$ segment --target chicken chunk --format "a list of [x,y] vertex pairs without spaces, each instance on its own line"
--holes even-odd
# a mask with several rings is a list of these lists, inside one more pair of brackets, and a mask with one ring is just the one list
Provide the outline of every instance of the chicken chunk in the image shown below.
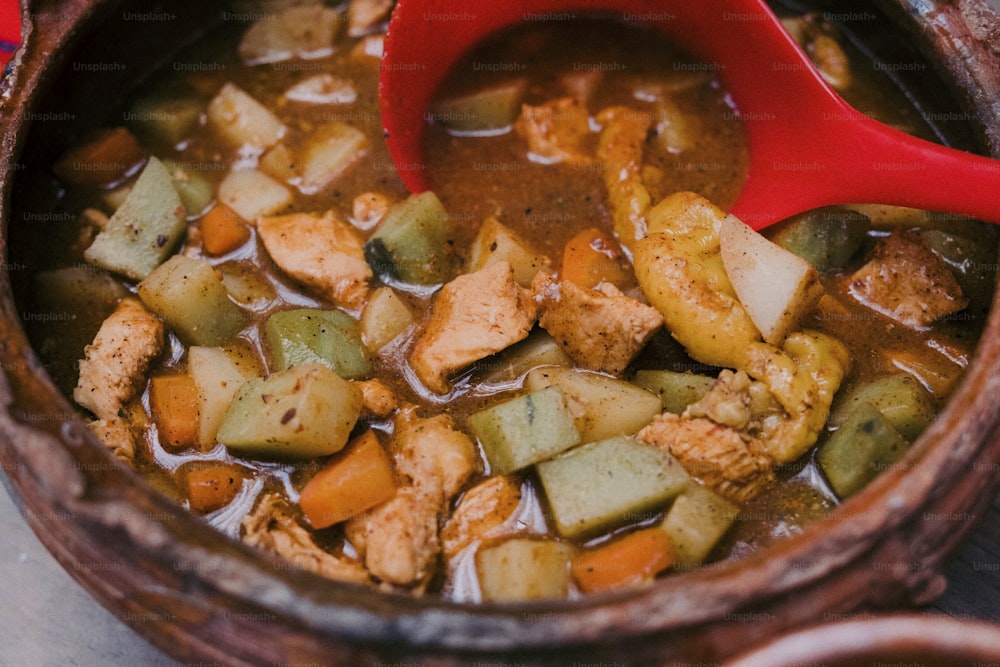
[[113,454],[119,460],[131,466],[134,462],[139,435],[134,427],[128,420],[118,417],[107,419],[100,419],[89,422],[88,427],[97,437]]
[[942,258],[933,252],[915,235],[895,230],[891,235],[883,239],[877,244],[873,258],[853,274],[848,288],[851,295],[864,305],[908,327],[917,328],[927,326],[939,318],[961,311],[969,304],[956,279]]
[[362,393],[363,413],[378,418],[385,418],[392,414],[399,406],[398,398],[391,388],[383,381],[376,379],[355,382]]
[[689,472],[726,497],[738,501],[749,500],[774,481],[773,460],[764,446],[765,425],[775,418],[781,421],[784,417],[782,406],[775,401],[764,382],[754,381],[743,371],[723,370],[709,392],[698,401],[689,405],[680,417],[666,412],[640,433],[639,437],[674,454]]
[[425,329],[420,335],[410,355],[410,362],[417,376],[429,389],[440,395],[450,391],[449,377],[458,370],[499,351],[527,337],[536,320],[536,309],[528,291],[516,283],[511,265],[506,262],[497,262],[478,271],[457,277],[442,288],[436,298]]
[[356,196],[352,202],[352,222],[360,229],[369,230],[376,226],[386,214],[393,203],[387,196],[374,192],[366,192]]
[[589,116],[583,102],[573,97],[564,97],[536,106],[524,104],[520,115],[514,125],[515,131],[527,141],[530,152],[538,158],[548,163],[588,163],[592,159],[586,155],[585,142],[590,134]]
[[112,420],[117,416],[123,405],[143,390],[149,365],[163,351],[165,336],[163,323],[135,298],[125,298],[102,324],[92,343],[84,349],[84,359],[79,362],[79,381],[73,392],[73,400],[102,420]]
[[474,444],[466,434],[456,429],[451,418],[443,414],[428,418],[418,418],[405,413],[396,421],[396,434],[392,442],[392,448],[398,473],[406,476],[427,500],[443,508],[444,504],[457,494],[476,470],[478,460]]
[[374,577],[391,584],[401,586],[419,585],[424,582],[433,574],[440,551],[439,527],[438,522],[440,506],[430,502],[416,486],[404,486],[399,488],[393,498],[365,513],[349,520],[345,527],[348,538],[363,556],[366,567]]
[[268,493],[260,498],[254,510],[245,517],[242,523],[242,538],[248,545],[274,553],[294,566],[335,580],[356,583],[366,583],[371,579],[360,563],[347,557],[337,556],[322,549],[314,542],[307,530],[294,519],[286,502],[277,495]]
[[441,548],[439,523],[452,497],[459,492],[476,468],[477,460],[473,443],[465,434],[456,430],[450,418],[445,415],[424,419],[404,410],[396,419],[396,434],[392,442],[392,449],[397,471],[404,481],[392,499],[348,521],[345,527],[347,537],[363,556],[365,565],[374,576],[393,585],[406,586],[421,585],[433,573]]
[[511,476],[504,475],[491,477],[471,488],[464,494],[441,532],[442,546],[445,557],[451,559],[475,541],[501,534],[504,526],[516,511],[522,499],[521,485]]
[[539,307],[539,323],[575,362],[589,369],[618,375],[622,373],[628,364],[663,324],[663,318],[655,309],[625,295],[609,283],[603,283],[593,290],[582,288],[570,281],[555,281],[549,276],[539,273],[533,282],[533,295]]
[[349,35],[354,37],[364,35],[370,32],[383,22],[387,20],[395,0],[351,0],[348,10],[348,27]]
[[293,278],[318,291],[338,306],[351,310],[359,310],[366,301],[369,281],[373,274],[364,257],[362,239],[349,224],[336,218],[331,211],[321,216],[303,213],[261,218],[257,221],[257,230],[270,256],[280,269]]
[[639,439],[661,448],[675,456],[689,473],[726,498],[742,503],[752,498],[775,481],[772,459],[765,454],[754,439],[747,439],[736,429],[716,423],[708,418],[681,416],[666,411],[638,433]]

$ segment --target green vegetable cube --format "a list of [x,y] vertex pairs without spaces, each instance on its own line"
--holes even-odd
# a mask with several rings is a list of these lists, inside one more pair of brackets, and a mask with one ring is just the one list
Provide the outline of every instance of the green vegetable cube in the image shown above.
[[938,229],[921,229],[919,234],[924,243],[946,262],[960,286],[963,293],[969,300],[968,312],[974,312],[979,303],[984,310],[988,308],[994,291],[996,258],[994,235],[983,239],[981,230],[964,232],[960,234]]
[[716,544],[727,531],[735,520],[739,510],[737,506],[710,490],[696,483],[692,483],[675,499],[661,526],[668,534],[674,547],[678,566],[692,566],[703,562]]
[[888,469],[903,456],[909,445],[906,439],[896,430],[885,416],[870,403],[861,403],[834,434],[821,446],[817,454],[817,460],[835,493],[841,498],[849,497],[862,489],[881,472]]
[[830,426],[841,426],[859,406],[869,403],[883,415],[892,427],[908,440],[915,440],[934,418],[935,408],[932,395],[912,376],[907,373],[900,373],[880,378],[853,390],[838,402],[829,419]]
[[512,125],[520,111],[522,99],[526,88],[526,80],[516,79],[511,81],[437,102],[432,111],[432,118],[456,134],[475,134],[502,130]]
[[691,479],[678,461],[666,451],[627,436],[619,437],[583,445],[548,461],[537,464],[536,468],[559,534],[569,538],[593,535],[623,523],[637,520],[664,505],[682,491]]
[[160,316],[186,344],[209,346],[220,346],[241,330],[247,322],[247,316],[229,297],[214,268],[206,261],[176,254],[156,269],[138,285],[138,295],[149,310]]
[[469,426],[482,445],[493,475],[507,474],[551,457],[579,443],[580,437],[560,389],[553,387],[524,395],[485,409],[470,416]]
[[410,197],[391,207],[364,248],[365,257],[376,275],[387,276],[412,284],[431,285],[445,282],[451,277],[454,260],[450,240],[451,231],[449,215],[435,194],[427,191]]
[[171,174],[159,159],[151,157],[123,203],[115,212],[85,252],[86,260],[137,281],[144,279],[172,253],[185,230],[185,208],[174,186]]
[[362,341],[358,322],[342,311],[303,308],[276,312],[269,317],[265,325],[265,337],[273,367],[281,371],[298,364],[321,363],[332,369],[342,378],[354,379],[368,375],[372,369],[369,355]]
[[187,217],[194,217],[206,211],[212,203],[215,196],[214,187],[211,182],[194,170],[179,163],[167,160],[162,161],[172,176],[174,186],[184,206]]
[[554,338],[543,329],[537,327],[523,340],[484,360],[478,366],[474,380],[488,384],[513,382],[533,369],[545,366],[556,366],[569,367],[575,364]]
[[871,225],[867,217],[855,211],[833,207],[828,207],[809,212],[795,218],[777,228],[772,238],[774,242],[809,262],[819,270],[843,268],[860,248]]
[[140,136],[163,147],[172,148],[187,138],[189,133],[199,124],[205,105],[200,99],[190,96],[172,97],[162,96],[142,98],[134,103],[129,113],[130,124]]
[[240,388],[226,412],[216,438],[234,452],[250,456],[286,459],[305,459],[333,454],[345,446],[361,412],[362,400],[360,389],[321,364],[304,364],[273,373],[267,377],[249,380]]
[[702,398],[708,393],[715,382],[715,378],[707,376],[690,373],[665,370],[641,370],[635,374],[635,383],[660,397],[663,409],[674,414],[682,414],[689,404],[696,402]]

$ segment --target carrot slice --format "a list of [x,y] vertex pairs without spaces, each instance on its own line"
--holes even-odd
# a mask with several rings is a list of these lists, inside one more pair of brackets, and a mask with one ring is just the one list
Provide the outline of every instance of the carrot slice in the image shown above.
[[218,256],[231,252],[247,241],[250,237],[250,231],[244,219],[230,207],[220,203],[216,205],[201,218],[201,227],[203,247],[206,253],[213,256]]
[[305,485],[300,496],[300,505],[304,514],[314,528],[325,528],[346,520],[392,498],[396,488],[391,461],[373,431],[367,431],[353,441]]
[[194,380],[186,374],[155,376],[150,381],[150,390],[149,395],[151,416],[156,426],[161,440],[164,444],[179,448],[193,446],[197,444],[200,418],[200,394]]
[[63,182],[74,185],[93,186],[109,185],[120,181],[133,172],[146,157],[144,152],[135,136],[125,128],[115,128],[102,131],[86,143],[70,150],[61,157],[52,168]]
[[560,276],[564,280],[568,280],[584,288],[592,288],[604,281],[621,287],[628,280],[629,274],[623,265],[621,255],[612,242],[604,233],[595,228],[588,228],[576,234],[565,246]]
[[672,566],[675,561],[674,549],[667,533],[658,527],[639,530],[589,551],[582,552],[574,558],[571,564],[571,572],[578,586],[585,592],[603,591],[627,586],[652,578],[659,572]]
[[241,488],[245,477],[244,472],[236,466],[222,463],[190,469],[185,475],[185,485],[191,510],[207,513],[221,508],[229,504],[234,498]]

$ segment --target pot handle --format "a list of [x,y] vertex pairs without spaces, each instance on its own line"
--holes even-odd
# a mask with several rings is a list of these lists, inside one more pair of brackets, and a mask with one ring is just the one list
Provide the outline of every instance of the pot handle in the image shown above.
[[[0,173],[7,173],[16,166],[12,157],[20,154],[20,145],[25,134],[24,128],[32,110],[30,101],[35,98],[34,91],[44,84],[46,74],[63,61],[70,50],[65,47],[72,42],[89,16],[109,0],[21,0],[21,43],[14,52],[0,81],[0,127],[4,128],[0,148]],[[0,201],[6,201],[9,193],[0,191]]]

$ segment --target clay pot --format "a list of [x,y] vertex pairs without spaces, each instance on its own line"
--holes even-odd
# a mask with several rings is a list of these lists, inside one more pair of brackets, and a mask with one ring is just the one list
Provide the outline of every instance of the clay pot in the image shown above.
[[[104,605],[163,650],[181,660],[230,664],[365,664],[376,662],[452,664],[494,660],[527,664],[712,662],[803,625],[870,607],[898,607],[928,602],[943,590],[942,564],[986,509],[997,490],[1000,444],[1000,309],[994,305],[985,333],[967,373],[947,407],[900,464],[804,533],[736,561],[664,578],[646,589],[551,603],[468,606],[356,588],[321,579],[222,536],[116,463],[46,376],[25,334],[14,289],[25,278],[8,262],[0,280],[0,464],[34,531],[65,568]],[[46,165],[104,112],[103,101],[122,95],[137,78],[168,58],[164,48],[186,44],[219,16],[218,4],[204,1],[146,2],[138,0],[32,0],[25,10],[25,44],[15,56],[17,70],[5,82],[0,163],[4,250],[16,246],[18,225],[31,224],[17,213],[34,165]],[[1000,21],[982,0],[912,2],[885,0],[883,17],[860,29],[874,45],[905,49],[915,43],[959,102],[948,108],[974,119],[963,141],[977,141],[979,149],[1000,156]],[[97,78],[75,69],[80,62],[115,64]],[[875,12],[871,6],[837,3],[835,12]],[[128,17],[161,11],[168,20],[140,21]],[[941,83],[930,81],[928,99],[942,100]]]

